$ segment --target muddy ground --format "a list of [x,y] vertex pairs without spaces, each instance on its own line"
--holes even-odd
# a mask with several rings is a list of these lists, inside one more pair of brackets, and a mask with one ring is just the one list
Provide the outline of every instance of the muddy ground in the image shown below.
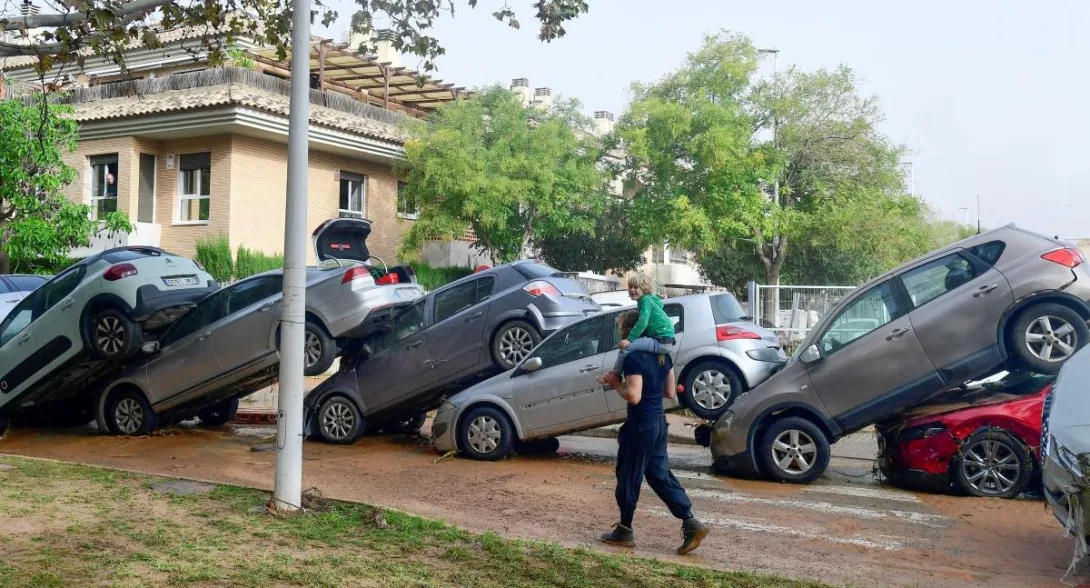
[[[713,532],[698,553],[680,559],[673,552],[680,540],[679,525],[646,486],[635,524],[639,545],[632,553],[722,568],[750,570],[859,586],[970,586],[1009,587],[1060,586],[1073,547],[1041,500],[996,500],[914,493],[877,485],[868,474],[870,464],[857,460],[836,460],[828,476],[808,487],[709,476],[707,449],[672,445],[672,465],[693,499],[696,514],[713,525]],[[517,457],[493,464],[439,456],[422,437],[368,437],[346,448],[307,442],[304,449],[304,487],[317,487],[327,497],[380,505],[445,520],[473,531],[493,530],[506,536],[558,541],[567,545],[601,548],[594,539],[616,521],[612,464],[615,440],[563,437],[560,455]],[[17,430],[0,439],[0,453],[57,459],[155,474],[272,489],[275,453],[252,450],[273,428],[239,427],[215,431],[186,428],[150,438],[119,438],[95,435],[92,430],[43,431]]]

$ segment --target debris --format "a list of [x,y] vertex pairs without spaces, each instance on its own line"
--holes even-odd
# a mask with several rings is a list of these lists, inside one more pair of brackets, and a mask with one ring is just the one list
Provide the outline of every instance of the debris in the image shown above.
[[452,450],[453,451],[449,451],[442,455],[438,458],[433,461],[433,464],[436,464],[441,461],[456,454],[456,451]]

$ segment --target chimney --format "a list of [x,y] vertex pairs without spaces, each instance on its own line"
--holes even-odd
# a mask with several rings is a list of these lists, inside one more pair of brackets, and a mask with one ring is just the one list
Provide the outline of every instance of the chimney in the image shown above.
[[349,45],[349,49],[356,52],[365,53],[369,52],[368,48],[361,50],[361,46],[367,46],[374,45],[373,49],[378,62],[389,62],[391,67],[402,67],[401,55],[394,49],[391,41],[392,33],[389,29],[376,30],[369,34],[354,32],[349,28],[343,36],[343,41]]
[[531,102],[531,98],[528,78],[518,78],[512,80],[510,90],[519,97],[524,107],[530,106]]
[[594,114],[594,122],[595,134],[600,137],[610,134],[614,127],[614,113],[607,111],[596,111]]
[[551,89],[546,87],[541,88],[536,88],[534,92],[534,97],[533,104],[538,107],[546,109],[550,108],[552,104]]

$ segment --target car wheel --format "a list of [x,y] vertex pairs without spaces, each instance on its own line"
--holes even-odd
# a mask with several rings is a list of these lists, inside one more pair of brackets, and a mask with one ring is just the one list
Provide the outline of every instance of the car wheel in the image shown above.
[[132,356],[140,345],[141,333],[139,326],[128,317],[125,313],[115,309],[105,309],[95,314],[92,318],[90,324],[89,342],[92,351],[98,358],[113,361],[119,361]]
[[512,369],[519,363],[528,357],[533,349],[541,341],[541,336],[533,326],[523,321],[513,321],[503,325],[497,332],[493,338],[492,351],[494,362],[505,371]]
[[773,422],[762,435],[758,449],[762,473],[777,481],[793,483],[810,483],[824,473],[829,464],[830,456],[829,444],[825,434],[812,421],[799,417],[788,417]]
[[423,426],[427,416],[425,412],[417,412],[408,415],[401,419],[393,422],[386,428],[392,433],[399,434],[418,434]]
[[1075,311],[1062,305],[1045,303],[1033,306],[1021,313],[1013,328],[1013,351],[1020,363],[1031,370],[1039,373],[1056,374],[1063,363],[1090,340],[1090,331],[1085,320]]
[[198,417],[203,425],[211,427],[218,427],[224,425],[232,420],[237,413],[239,406],[239,399],[236,397],[201,409],[198,413]]
[[959,452],[951,462],[952,481],[961,491],[973,496],[1003,498],[1014,498],[1024,491],[1033,476],[1034,462],[1030,452],[1017,438],[1004,431],[992,430],[976,433],[963,443]]
[[362,435],[364,428],[363,418],[354,402],[343,396],[334,396],[324,401],[319,411],[319,429],[322,439],[331,444],[351,444]]
[[110,431],[122,435],[141,435],[150,433],[158,427],[158,418],[139,389],[126,388],[112,393],[107,409],[107,425]]
[[514,429],[508,416],[500,409],[487,405],[479,405],[469,410],[461,420],[458,432],[458,444],[460,449],[469,456],[479,460],[494,461],[506,457],[512,450],[515,439]]
[[317,376],[326,372],[331,366],[336,357],[336,345],[330,336],[319,326],[309,321],[305,323],[304,346],[304,375],[309,376]]
[[718,361],[703,361],[688,372],[681,397],[686,407],[699,417],[708,420],[717,420],[730,406],[736,397],[743,389],[742,381],[734,368]]

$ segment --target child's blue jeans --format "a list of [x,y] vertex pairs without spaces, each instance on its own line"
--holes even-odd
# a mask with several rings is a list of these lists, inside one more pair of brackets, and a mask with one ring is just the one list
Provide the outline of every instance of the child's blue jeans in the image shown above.
[[623,362],[628,352],[635,351],[640,351],[658,354],[667,354],[671,353],[673,347],[673,343],[665,343],[650,337],[640,337],[630,343],[626,349],[621,349],[618,355],[613,371],[619,374],[623,373]]

